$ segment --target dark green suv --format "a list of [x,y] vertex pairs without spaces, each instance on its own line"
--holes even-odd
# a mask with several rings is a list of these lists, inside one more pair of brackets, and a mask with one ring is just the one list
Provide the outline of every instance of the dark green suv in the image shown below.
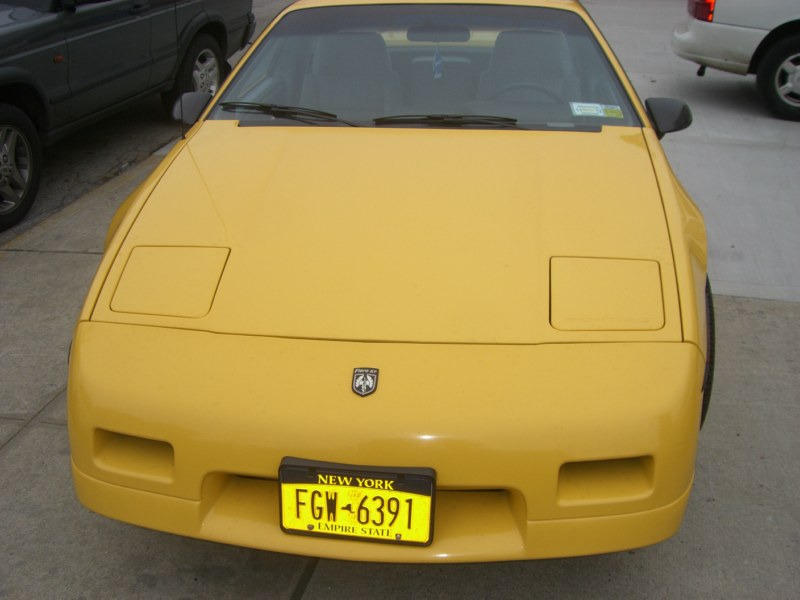
[[251,0],[0,0],[0,231],[12,226],[26,214],[36,196],[42,169],[42,146],[81,126],[104,117],[151,94],[160,93],[167,107],[184,91],[205,91],[214,93],[227,72],[227,58],[247,43],[255,27]]

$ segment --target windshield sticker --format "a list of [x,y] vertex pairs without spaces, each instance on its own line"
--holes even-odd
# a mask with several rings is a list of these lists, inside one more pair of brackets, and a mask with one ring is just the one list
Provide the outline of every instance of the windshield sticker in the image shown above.
[[621,107],[616,105],[608,105],[593,103],[570,102],[571,110],[574,116],[596,117],[607,118],[617,118],[622,119],[624,116]]

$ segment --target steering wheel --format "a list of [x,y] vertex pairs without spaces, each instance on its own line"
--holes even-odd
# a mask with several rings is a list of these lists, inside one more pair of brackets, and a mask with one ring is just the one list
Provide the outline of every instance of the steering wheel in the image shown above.
[[527,89],[531,89],[546,96],[555,102],[559,103],[563,103],[563,98],[546,87],[530,82],[518,82],[503,86],[490,95],[488,99],[491,100],[496,100],[501,96],[511,91]]

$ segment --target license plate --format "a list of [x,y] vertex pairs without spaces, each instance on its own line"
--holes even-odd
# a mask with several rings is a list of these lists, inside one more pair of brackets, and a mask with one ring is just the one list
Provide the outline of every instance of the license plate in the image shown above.
[[367,467],[311,461],[286,457],[280,465],[281,511],[281,527],[286,533],[377,541],[401,544],[429,545],[432,541],[435,471],[427,468],[395,468]]

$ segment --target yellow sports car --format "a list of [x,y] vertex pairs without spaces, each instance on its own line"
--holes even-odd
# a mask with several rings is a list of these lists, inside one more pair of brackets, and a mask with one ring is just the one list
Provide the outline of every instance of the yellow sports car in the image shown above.
[[339,559],[410,562],[510,560],[600,553],[653,544],[677,532],[692,485],[698,432],[708,404],[713,358],[704,218],[675,179],[658,140],[663,134],[689,126],[692,113],[679,101],[656,98],[642,104],[594,23],[578,3],[567,0],[388,1],[310,0],[291,5],[273,21],[216,96],[187,94],[175,110],[194,126],[118,211],[107,237],[106,250],[75,332],[69,371],[69,422],[74,482],[81,503],[100,514],[154,529],[256,548]]

